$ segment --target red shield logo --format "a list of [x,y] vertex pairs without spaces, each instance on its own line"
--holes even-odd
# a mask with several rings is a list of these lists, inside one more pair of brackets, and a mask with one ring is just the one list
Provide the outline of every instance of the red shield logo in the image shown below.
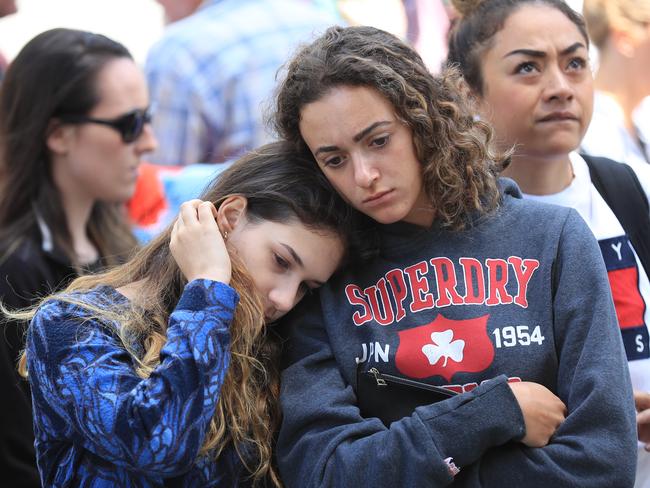
[[409,377],[421,379],[437,375],[443,377],[447,382],[451,382],[452,376],[458,372],[479,372],[485,370],[492,363],[494,356],[494,347],[487,334],[487,321],[490,315],[485,315],[477,318],[464,320],[450,320],[439,314],[434,321],[428,324],[399,332],[399,344],[396,354],[396,367],[403,374]]

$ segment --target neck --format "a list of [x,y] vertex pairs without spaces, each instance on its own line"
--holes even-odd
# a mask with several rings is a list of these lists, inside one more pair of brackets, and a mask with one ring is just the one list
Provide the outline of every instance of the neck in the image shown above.
[[87,227],[94,203],[91,199],[78,198],[74,195],[64,195],[62,197],[64,210],[68,226],[72,241],[73,248],[79,264],[86,264],[94,262],[100,257],[97,249],[88,236]]
[[[633,119],[633,113],[636,108],[646,96],[647,89],[640,86],[640,82],[644,84],[648,81],[643,77],[640,78],[627,66],[628,60],[619,55],[603,56],[595,81],[595,88],[613,98],[622,109],[627,130],[636,138],[636,131]],[[624,73],[628,74],[623,76]]]
[[431,226],[436,216],[436,212],[428,198],[423,187],[419,196],[410,212],[404,219],[405,222],[428,228]]
[[555,157],[543,157],[537,158],[531,157],[513,156],[510,166],[504,170],[502,174],[515,180],[523,192],[532,195],[547,195],[557,193],[565,189],[571,184],[573,177],[573,169],[568,154]]
[[75,262],[82,265],[94,262],[99,258],[99,252],[88,236],[87,227],[95,200],[88,195],[82,188],[66,175],[58,173],[56,163],[53,164],[53,178],[61,196],[62,205],[71,239],[72,248],[75,254]]

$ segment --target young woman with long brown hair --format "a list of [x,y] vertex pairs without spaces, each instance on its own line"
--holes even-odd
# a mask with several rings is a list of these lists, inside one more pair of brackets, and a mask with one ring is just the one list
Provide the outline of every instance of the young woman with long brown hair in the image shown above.
[[341,264],[348,240],[346,231],[352,213],[324,178],[312,169],[310,160],[298,156],[284,144],[274,142],[246,156],[222,173],[200,199],[184,203],[175,224],[136,254],[128,263],[102,274],[78,278],[62,293],[46,298],[36,311],[15,315],[19,318],[32,318],[21,368],[30,381],[33,394],[36,452],[44,486],[132,486],[162,486],[174,482],[176,486],[227,486],[280,484],[272,466],[271,443],[278,420],[277,397],[279,393],[276,338],[266,325],[284,315],[309,291],[322,285]]

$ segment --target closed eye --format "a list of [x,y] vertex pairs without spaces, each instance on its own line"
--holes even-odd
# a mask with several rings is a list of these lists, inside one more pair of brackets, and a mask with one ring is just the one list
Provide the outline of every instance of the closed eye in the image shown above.
[[278,254],[277,253],[273,253],[275,262],[281,269],[286,270],[290,268],[290,264],[289,261],[288,261]]

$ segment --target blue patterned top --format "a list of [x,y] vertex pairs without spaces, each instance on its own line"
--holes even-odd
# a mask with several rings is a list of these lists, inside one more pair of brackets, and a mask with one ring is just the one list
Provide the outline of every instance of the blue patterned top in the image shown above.
[[[242,464],[233,449],[225,450],[218,459],[198,455],[208,425],[213,416],[230,360],[230,340],[229,327],[238,299],[237,293],[225,284],[208,280],[195,280],[187,285],[169,320],[167,333],[168,339],[160,354],[160,364],[146,380],[136,376],[133,360],[117,336],[117,323],[96,320],[87,309],[61,301],[50,301],[39,309],[29,329],[27,341],[28,365],[32,390],[37,459],[43,485],[59,487],[133,487],[188,486],[219,487],[241,486]],[[102,308],[118,309],[129,301],[112,287],[102,286],[85,293],[75,294],[75,298]]]

